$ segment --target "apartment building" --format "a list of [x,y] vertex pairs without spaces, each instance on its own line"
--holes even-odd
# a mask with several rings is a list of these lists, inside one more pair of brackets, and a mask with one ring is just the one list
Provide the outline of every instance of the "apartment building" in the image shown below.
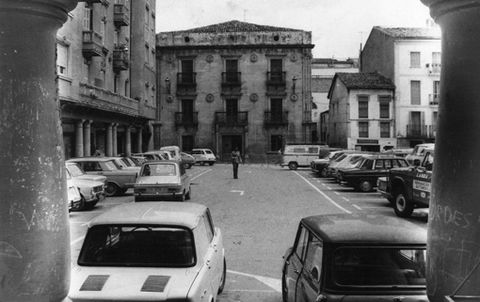
[[434,27],[428,28],[386,28],[375,26],[372,30],[361,53],[361,72],[378,72],[393,81],[396,87],[394,105],[395,103],[395,121],[396,125],[395,135],[398,147],[411,147],[419,143],[435,142],[438,114],[441,62],[441,39],[440,30]]
[[394,135],[394,128],[393,117],[394,113],[393,98],[395,91],[395,86],[391,80],[375,72],[371,73],[336,73],[329,91],[328,96],[330,100],[328,115],[328,136],[327,141],[329,146],[349,149],[353,149],[365,151],[379,151],[395,147],[396,143],[396,139]]
[[108,155],[127,154],[148,149],[152,145],[153,127],[156,112],[155,29],[155,0],[91,0],[80,1],[75,9],[69,13],[68,20],[57,34],[57,63],[58,85],[65,154],[66,158],[92,155],[96,149]]
[[359,68],[358,59],[354,58],[343,59],[345,60],[330,58],[314,58],[312,61],[312,102],[313,100],[312,109],[312,121],[317,123],[317,130],[319,134],[316,139],[321,143],[325,144],[326,142],[327,125],[326,120],[327,113],[323,113],[329,109],[328,93],[335,73],[340,72],[356,73],[359,72]]
[[311,119],[311,50],[314,46],[311,42],[311,33],[301,30],[261,25],[237,21],[228,22],[180,31],[157,33],[157,69],[160,75],[158,79],[158,98],[161,109],[157,117],[159,129],[154,146],[169,145],[179,145],[184,150],[189,150],[194,147],[207,147],[213,149],[222,159],[228,159],[233,148],[237,147],[252,161],[264,161],[268,152],[280,150],[286,142],[311,142],[315,124]]

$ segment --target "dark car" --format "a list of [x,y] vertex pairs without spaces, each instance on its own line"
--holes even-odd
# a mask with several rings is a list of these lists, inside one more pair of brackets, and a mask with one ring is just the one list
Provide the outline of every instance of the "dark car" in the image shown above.
[[349,186],[353,187],[358,190],[364,192],[370,192],[377,184],[377,179],[388,175],[390,169],[395,168],[409,167],[408,162],[403,158],[397,157],[393,155],[363,155],[363,160],[359,161],[352,167],[346,168],[342,168],[337,171],[337,178],[339,182],[344,182]]
[[362,302],[391,301],[427,301],[425,272],[426,260],[426,242],[427,236],[426,227],[412,222],[390,217],[374,215],[322,215],[307,217],[301,220],[298,228],[294,246],[288,249],[284,257],[284,264],[282,272],[282,296],[284,302],[315,301],[358,301]]

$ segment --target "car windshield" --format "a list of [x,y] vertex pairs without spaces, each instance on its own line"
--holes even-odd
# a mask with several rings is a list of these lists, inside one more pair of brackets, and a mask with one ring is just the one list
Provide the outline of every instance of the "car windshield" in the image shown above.
[[78,264],[85,266],[157,267],[187,267],[195,265],[195,252],[192,233],[188,230],[180,227],[161,226],[149,225],[100,225],[89,228],[78,259]]
[[80,176],[84,174],[83,170],[77,165],[76,164],[70,165],[72,164],[68,164],[67,167],[67,169],[71,176],[74,177]]
[[378,287],[393,286],[420,286],[424,287],[426,283],[425,275],[426,255],[426,249],[422,248],[394,247],[376,247],[370,248],[352,247],[340,248],[335,251],[333,270],[333,279],[336,284],[342,286]]
[[175,176],[176,174],[176,166],[173,164],[149,164],[144,166],[141,176]]

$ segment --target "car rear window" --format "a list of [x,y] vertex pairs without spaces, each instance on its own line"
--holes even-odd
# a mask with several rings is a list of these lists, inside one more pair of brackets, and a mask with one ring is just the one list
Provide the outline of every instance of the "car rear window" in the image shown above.
[[109,266],[132,267],[187,267],[195,265],[195,252],[193,240],[193,236],[190,230],[179,227],[144,225],[100,225],[89,228],[78,259],[78,264],[85,266]]
[[208,154],[212,154],[213,152],[209,150],[205,150],[205,153]]
[[173,164],[146,164],[143,169],[141,175],[144,176],[175,176],[176,174],[176,166]]
[[425,272],[426,249],[402,247],[375,247],[371,248],[355,247],[350,247],[346,248],[340,248],[335,251],[333,270],[333,278],[335,283],[340,286],[382,287],[389,286],[395,287],[402,286],[420,286],[424,287],[426,285]]

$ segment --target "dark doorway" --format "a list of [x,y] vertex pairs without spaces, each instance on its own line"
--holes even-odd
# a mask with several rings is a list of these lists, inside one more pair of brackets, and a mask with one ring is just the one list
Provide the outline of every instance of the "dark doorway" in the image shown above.
[[182,136],[182,151],[188,152],[192,150],[194,145],[194,139],[193,135],[186,135]]
[[193,123],[193,100],[191,99],[183,99],[181,102],[182,118],[182,122],[185,124],[189,124]]
[[272,98],[270,101],[271,117],[272,121],[281,122],[282,120],[283,107],[283,103],[281,98]]
[[222,158],[224,161],[228,161],[230,159],[232,150],[237,147],[243,157],[243,146],[242,135],[223,135],[222,138],[222,148],[221,152],[222,154]]
[[238,100],[236,99],[226,99],[226,119],[227,123],[233,123],[237,122],[238,116]]

